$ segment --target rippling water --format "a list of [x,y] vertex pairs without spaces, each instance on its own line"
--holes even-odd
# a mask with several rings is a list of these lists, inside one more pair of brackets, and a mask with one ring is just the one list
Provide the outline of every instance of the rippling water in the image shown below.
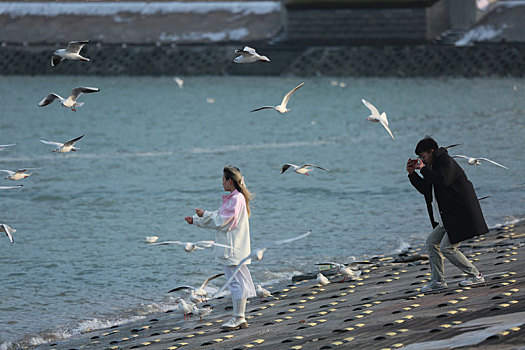
[[[304,78],[206,77],[185,78],[184,89],[179,89],[171,77],[8,77],[0,78],[0,144],[14,143],[18,145],[0,152],[0,169],[37,168],[32,176],[19,182],[24,188],[0,192],[2,221],[17,229],[14,245],[0,236],[0,348],[46,342],[86,330],[110,325],[169,308],[173,301],[165,292],[178,284],[195,284],[219,270],[210,249],[187,254],[179,247],[147,246],[143,238],[156,234],[162,240],[196,240],[213,238],[213,232],[188,225],[182,219],[196,208],[217,209],[220,205],[222,168],[227,163],[240,167],[250,190],[256,194],[251,221],[252,246],[312,229],[313,234],[281,251],[269,249],[264,260],[250,267],[256,283],[271,283],[311,269],[318,260],[346,261],[350,257],[392,252],[404,243],[421,243],[430,228],[423,199],[407,181],[405,165],[419,139],[431,133],[441,145],[464,143],[450,153],[487,157],[508,166],[509,170],[486,164],[474,168],[459,160],[480,196],[493,195],[481,203],[489,227],[524,216],[525,83],[520,79],[343,79],[347,88],[333,87],[330,78],[308,78],[289,103],[293,111],[283,116],[271,110],[249,113],[255,107],[279,103],[284,93],[296,86]],[[36,105],[50,91],[66,96],[72,88],[80,85],[100,87],[101,93],[80,96],[85,105],[75,113],[56,104],[41,108]],[[369,113],[360,98],[365,98],[387,113],[395,138],[394,142],[380,125],[364,121]],[[62,141],[84,134],[78,153],[52,154],[52,147],[39,142],[40,138]],[[329,174],[318,170],[308,177],[279,171],[284,162],[317,164],[332,170]]]

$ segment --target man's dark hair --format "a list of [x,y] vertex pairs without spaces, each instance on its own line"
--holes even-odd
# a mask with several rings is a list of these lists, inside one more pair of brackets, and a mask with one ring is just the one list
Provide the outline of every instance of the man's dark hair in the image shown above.
[[425,138],[419,141],[415,149],[415,154],[418,155],[422,152],[427,152],[431,149],[437,150],[438,149],[438,145],[436,141],[429,135],[426,135]]

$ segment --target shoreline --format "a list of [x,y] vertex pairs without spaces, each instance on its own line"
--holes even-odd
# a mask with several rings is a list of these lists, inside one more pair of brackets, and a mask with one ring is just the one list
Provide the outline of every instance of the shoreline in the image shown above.
[[[324,287],[318,287],[314,279],[316,270],[267,287],[273,295],[260,302],[258,298],[250,298],[247,308],[247,319],[251,326],[246,329],[230,332],[221,331],[220,326],[231,315],[231,301],[228,295],[208,302],[216,308],[201,323],[195,315],[185,322],[182,315],[170,310],[164,313],[151,313],[136,321],[87,332],[53,343],[27,347],[41,349],[107,348],[112,349],[173,349],[182,347],[211,349],[260,348],[329,349],[346,344],[360,348],[423,348],[429,344],[409,345],[442,339],[450,335],[449,345],[457,344],[473,330],[461,326],[476,320],[485,324],[486,338],[478,338],[477,348],[504,348],[501,344],[525,345],[525,317],[519,318],[520,313],[525,313],[525,274],[519,270],[519,255],[525,253],[525,220],[517,223],[493,228],[487,234],[465,242],[460,247],[466,256],[474,260],[486,277],[486,283],[474,288],[457,288],[457,282],[463,278],[459,270],[446,261],[445,271],[449,288],[441,293],[423,295],[417,291],[428,279],[429,269],[420,245],[394,256],[382,254],[372,258],[370,268],[364,268],[361,280],[336,283],[341,277],[328,274],[333,282]],[[488,327],[490,320],[499,320],[500,327]],[[520,320],[516,326],[516,316]],[[511,325],[506,329],[499,329]]]

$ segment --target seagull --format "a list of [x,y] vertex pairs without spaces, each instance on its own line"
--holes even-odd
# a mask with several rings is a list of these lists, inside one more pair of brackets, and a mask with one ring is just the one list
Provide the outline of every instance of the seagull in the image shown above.
[[454,144],[442,147],[448,150],[449,149],[454,148],[454,147],[463,145],[463,143],[458,143],[460,144]]
[[178,77],[174,77],[173,79],[180,89],[183,89],[183,85],[184,83],[183,79],[182,79]]
[[330,170],[324,168],[313,164],[305,164],[301,166],[299,166],[289,163],[287,163],[282,166],[281,173],[282,174],[291,167],[293,167],[293,171],[299,174],[301,174],[309,176],[308,172],[314,168],[317,168],[325,171],[330,172]]
[[362,273],[362,271],[357,268],[358,269],[354,269],[360,264],[371,264],[371,262],[352,262],[348,264],[342,264],[334,262],[322,262],[315,265],[329,265],[332,269],[332,267],[336,267],[338,271],[338,273],[341,273],[344,277],[344,279],[340,282],[344,282],[347,278],[353,279],[355,279],[359,278]]
[[90,42],[88,39],[83,41],[70,41],[68,44],[66,49],[59,49],[54,52],[51,58],[51,66],[55,66],[59,64],[62,60],[66,59],[71,60],[76,60],[89,61],[89,59],[82,56],[79,53],[83,46]]
[[176,311],[183,314],[184,316],[184,320],[185,320],[190,317],[189,316],[189,315],[192,311],[192,305],[187,303],[185,300],[179,297],[178,299],[174,302],[178,304]]
[[380,115],[376,107],[374,106],[369,102],[363,99],[362,100],[363,104],[370,110],[372,114],[367,118],[365,119],[374,122],[380,122],[385,128],[394,140],[394,136],[391,131],[389,127],[389,125],[386,113],[384,112]]
[[238,248],[234,248],[234,247],[218,243],[216,243],[213,241],[204,241],[192,242],[170,241],[164,241],[166,242],[161,242],[150,244],[153,245],[170,245],[172,244],[183,245],[186,252],[190,253],[196,250],[197,249],[203,249],[207,247],[216,246],[238,250]]
[[4,145],[0,145],[0,151],[6,149],[4,148],[8,147],[16,145],[17,144],[8,144]]
[[509,168],[503,165],[491,160],[487,158],[478,158],[470,157],[463,155],[454,155],[453,158],[458,157],[466,159],[469,165],[480,165],[481,163],[481,161],[485,161],[489,162],[506,169],[510,169]]
[[191,312],[195,315],[197,315],[200,317],[200,321],[202,321],[203,317],[209,314],[213,311],[214,307],[211,305],[207,304],[200,307],[200,309],[197,305],[193,305],[193,312]]
[[13,186],[0,186],[0,189],[11,189],[23,187],[23,185],[17,185]]
[[55,93],[51,93],[46,96],[42,101],[40,101],[38,105],[41,107],[48,105],[55,101],[58,98],[61,102],[62,106],[69,108],[73,111],[76,111],[75,107],[81,107],[85,102],[77,102],[78,97],[83,93],[90,93],[99,92],[100,90],[99,88],[87,87],[77,87],[72,90],[70,96],[66,99]]
[[287,93],[284,97],[280,105],[276,106],[266,106],[260,107],[251,111],[252,112],[253,112],[265,109],[274,109],[280,113],[284,114],[288,112],[292,109],[288,109],[287,106],[288,103],[292,94],[298,89],[305,84],[303,82]]
[[42,143],[56,146],[58,147],[51,152],[63,153],[66,153],[71,151],[75,151],[76,152],[78,148],[74,147],[74,144],[79,140],[85,136],[83,135],[80,136],[75,138],[67,141],[64,143],[62,143],[50,141],[43,139],[40,140]]
[[329,279],[322,274],[323,273],[318,273],[317,276],[316,280],[320,285],[324,286],[330,283]]
[[185,289],[187,289],[194,292],[196,296],[204,297],[204,299],[207,295],[207,291],[204,288],[207,286],[210,281],[216,278],[224,275],[224,273],[221,273],[211,276],[204,280],[200,287],[196,288],[189,286],[185,285],[177,287],[167,292],[170,293]]
[[26,168],[24,169],[20,169],[15,172],[10,170],[0,170],[1,171],[6,173],[9,175],[4,179],[14,181],[26,178],[30,176],[32,174],[28,173],[25,172],[31,168]]
[[263,259],[263,255],[266,250],[270,247],[277,245],[278,246],[282,244],[289,243],[306,237],[311,234],[311,229],[305,233],[297,236],[282,240],[270,242],[264,245],[260,248],[258,248],[251,252],[251,254],[241,260],[234,271],[231,276],[228,280],[218,291],[213,294],[216,296],[224,290],[231,282],[234,278],[237,273],[242,266],[247,260],[252,259],[256,261],[259,261]]
[[256,285],[256,295],[259,296],[260,300],[261,302],[263,298],[271,296],[271,292],[265,289],[260,285]]
[[270,60],[265,56],[259,55],[253,48],[246,46],[242,50],[238,49],[234,52],[241,55],[234,59],[234,63],[251,63],[259,61],[266,62],[270,62]]
[[159,238],[158,236],[147,236],[146,235],[145,240],[148,243],[152,243],[156,242]]
[[0,232],[4,232],[12,243],[14,243],[14,240],[12,234],[13,233],[17,231],[9,226],[10,225],[4,224],[0,224]]

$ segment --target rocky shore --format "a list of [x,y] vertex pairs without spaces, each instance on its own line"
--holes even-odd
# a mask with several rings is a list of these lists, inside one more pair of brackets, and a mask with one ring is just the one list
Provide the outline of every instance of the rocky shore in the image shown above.
[[449,288],[438,293],[423,294],[419,290],[429,279],[430,273],[428,263],[422,246],[413,247],[397,256],[379,256],[372,258],[359,279],[342,281],[342,277],[326,271],[332,282],[325,286],[318,285],[314,278],[316,270],[269,288],[273,295],[261,301],[256,298],[251,299],[247,309],[248,328],[230,332],[221,330],[220,326],[231,315],[231,300],[227,297],[211,300],[215,310],[201,321],[196,315],[185,321],[182,315],[173,311],[149,316],[141,321],[86,333],[55,344],[40,345],[39,349],[180,349],[322,349],[345,348],[368,349],[523,349],[525,345],[525,274],[519,258],[525,254],[525,223],[521,222],[491,230],[488,234],[462,243],[462,250],[486,276],[486,282],[475,287],[459,287],[458,282],[465,277],[447,261],[445,271]]

